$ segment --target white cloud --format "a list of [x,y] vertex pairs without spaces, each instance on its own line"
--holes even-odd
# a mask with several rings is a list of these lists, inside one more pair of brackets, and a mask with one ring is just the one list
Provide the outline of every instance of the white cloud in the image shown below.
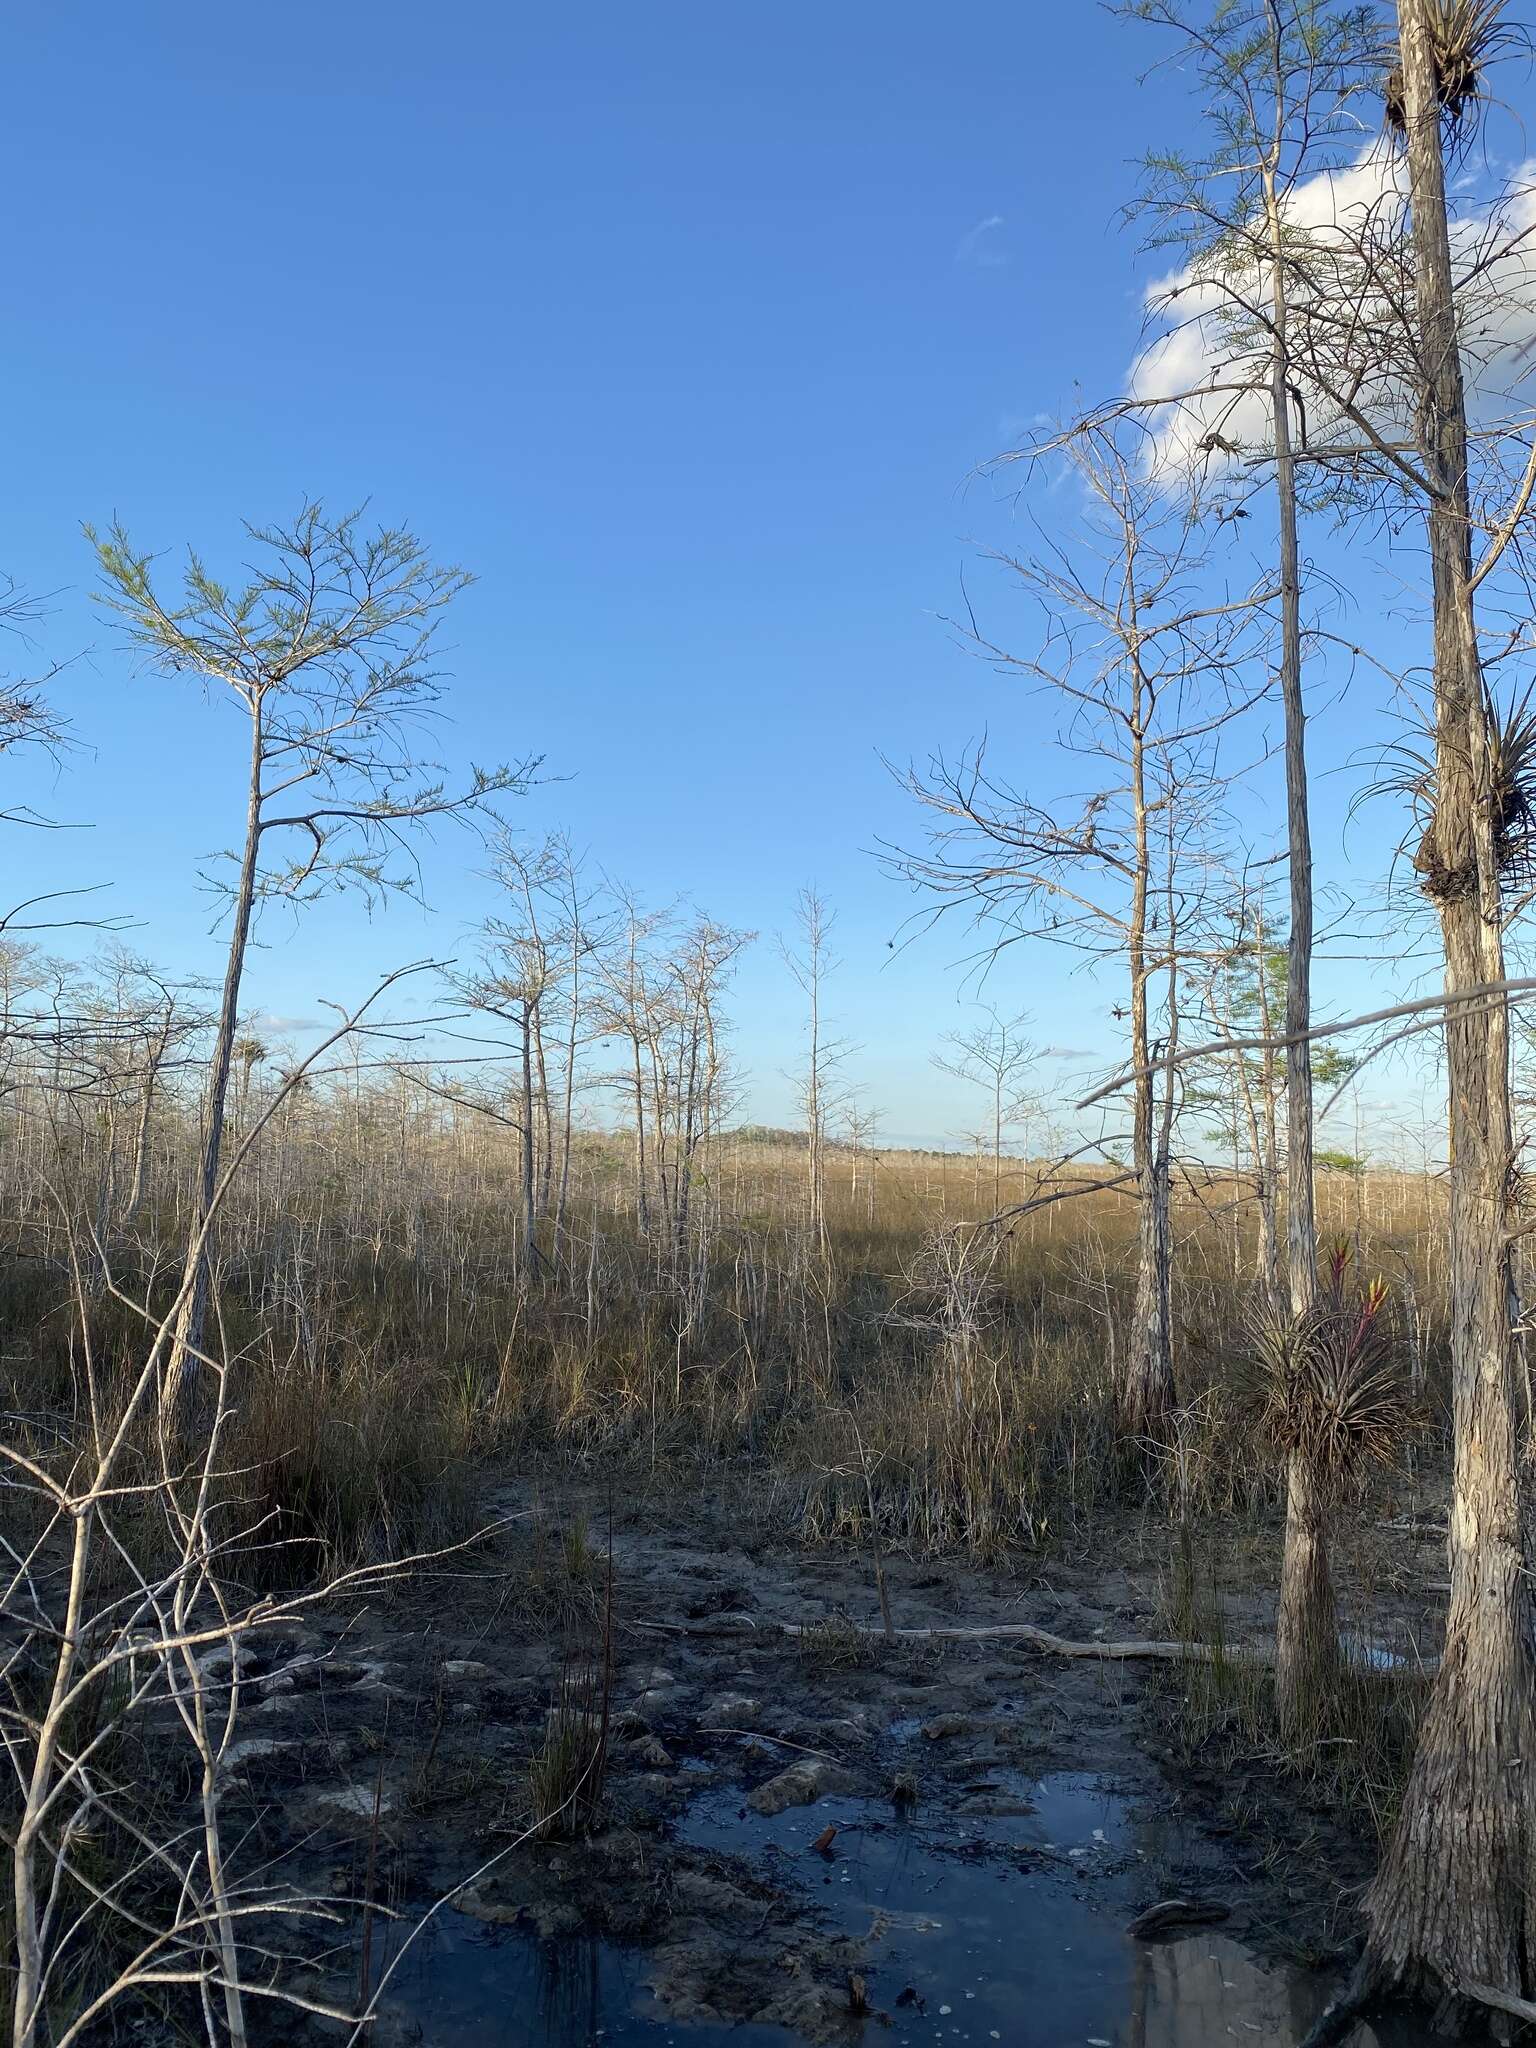
[[978,222],[962,236],[954,252],[955,264],[983,268],[1005,268],[1010,260],[1007,252],[997,246],[996,233],[1006,224],[1003,216],[993,214]]
[[[1133,362],[1127,385],[1129,396],[1144,401],[1181,400],[1156,416],[1149,467],[1171,475],[1227,465],[1233,458],[1208,440],[1213,433],[1247,451],[1262,451],[1270,442],[1266,347],[1262,333],[1244,333],[1233,317],[1233,294],[1208,270],[1193,266],[1154,281],[1144,297],[1149,316],[1164,328]],[[1462,287],[1459,301],[1463,351],[1472,403],[1485,418],[1496,411],[1530,372],[1536,335],[1536,163],[1518,170],[1501,204],[1464,210],[1453,225],[1453,255]],[[1391,249],[1401,226],[1406,174],[1400,155],[1376,146],[1348,165],[1299,184],[1287,201],[1288,220],[1311,235],[1317,306],[1324,310],[1350,302],[1362,273],[1359,249]],[[1380,430],[1406,429],[1406,385],[1387,371],[1359,396]],[[1323,394],[1302,380],[1310,441],[1360,438]],[[1270,284],[1268,266],[1258,262],[1230,279],[1244,298],[1267,305]],[[1378,287],[1375,309],[1386,317],[1389,303]]]

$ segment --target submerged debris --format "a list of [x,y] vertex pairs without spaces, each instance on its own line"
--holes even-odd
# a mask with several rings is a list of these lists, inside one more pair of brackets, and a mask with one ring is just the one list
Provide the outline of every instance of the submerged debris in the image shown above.
[[1139,1940],[1147,1940],[1195,1926],[1218,1924],[1230,1918],[1230,1907],[1214,1901],[1170,1898],[1153,1905],[1135,1917],[1126,1928],[1127,1934]]

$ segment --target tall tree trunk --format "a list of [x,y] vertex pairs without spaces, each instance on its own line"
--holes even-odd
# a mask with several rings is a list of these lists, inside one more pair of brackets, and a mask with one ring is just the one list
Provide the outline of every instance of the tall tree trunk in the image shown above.
[[650,1063],[652,1150],[655,1183],[662,1224],[666,1226],[666,1243],[658,1246],[658,1272],[662,1269],[663,1258],[670,1251],[673,1210],[672,1162],[675,1144],[674,1122],[669,1101],[670,1092],[665,1047],[654,1037],[649,1044]]
[[[1451,1358],[1454,1452],[1450,1543],[1451,1588],[1445,1647],[1393,1841],[1365,1904],[1371,1927],[1365,1969],[1375,1982],[1451,1993],[1470,1982],[1529,1997],[1536,1973],[1536,1643],[1518,1480],[1518,1391],[1510,1309],[1512,1285],[1508,1184],[1512,1158],[1507,1005],[1483,1002],[1445,1012],[1451,1147]],[[1490,730],[1474,624],[1466,415],[1457,336],[1440,125],[1428,0],[1397,0],[1406,119],[1420,373],[1419,449],[1432,491],[1427,519],[1434,592],[1435,809],[1417,862],[1441,920],[1448,994],[1505,976],[1490,792]]]
[[[1313,888],[1302,663],[1299,548],[1295,467],[1291,436],[1287,307],[1282,224],[1272,162],[1265,176],[1265,196],[1272,255],[1271,415],[1275,449],[1282,634],[1280,676],[1283,713],[1290,899],[1285,1011],[1287,1273],[1291,1313],[1299,1320],[1311,1313],[1317,1292],[1313,1081],[1310,1045]],[[1325,1488],[1301,1453],[1288,1460],[1286,1520],[1276,1632],[1275,1697],[1281,1728],[1297,1733],[1338,1679],[1339,1655],[1336,1600],[1330,1571]],[[1278,36],[1275,43],[1276,121],[1283,121],[1284,82]]]
[[182,1303],[173,1331],[169,1360],[161,1390],[161,1420],[173,1429],[188,1422],[195,1401],[208,1301],[210,1273],[210,1224],[218,1187],[226,1107],[239,1014],[241,990],[254,906],[261,825],[263,738],[262,709],[259,698],[251,704],[251,737],[246,826],[225,975],[206,1098],[202,1155],[194,1194],[182,1288]]
[[635,1126],[633,1159],[637,1227],[642,1238],[649,1234],[650,1222],[645,1127],[646,1113],[640,1037],[637,1028],[632,1039],[633,1064],[632,1069]]
[[540,1216],[547,1216],[550,1211],[553,1179],[554,1121],[544,1042],[544,1013],[543,994],[548,982],[541,963],[540,984],[540,1000],[533,1013],[534,1072],[539,1134],[537,1211]]
[[[1277,1305],[1284,1297],[1277,1227],[1277,1197],[1281,1182],[1278,1119],[1280,1089],[1276,1053],[1271,1043],[1260,1052],[1260,1116],[1254,1112],[1251,1087],[1245,1082],[1246,1097],[1255,1129],[1255,1157],[1259,1164],[1262,1192],[1260,1198],[1262,1277],[1269,1299]],[[1267,1042],[1276,1036],[1268,968],[1269,936],[1261,898],[1254,922],[1258,972],[1256,980],[1261,1028]],[[1305,834],[1306,806],[1304,754],[1298,748],[1303,826]],[[1305,1167],[1304,1198],[1310,1206],[1313,1181],[1310,1150]],[[1306,1125],[1310,1135],[1312,1121],[1310,1059],[1306,1082]],[[1294,1007],[1298,1016],[1310,1017],[1310,988]],[[1310,848],[1307,844],[1305,865],[1308,871],[1305,891],[1310,919]],[[1288,1029],[1306,1028],[1293,1022],[1288,980],[1286,1019]],[[1299,676],[1299,606],[1296,614]],[[1287,1089],[1287,1104],[1296,1101],[1295,1093]],[[1309,926],[1306,944],[1310,957],[1311,939]],[[1293,1165],[1296,1157],[1294,1147],[1288,1156]],[[1296,883],[1292,875],[1293,912]]]
[[521,1016],[520,1080],[521,1090],[521,1132],[522,1264],[525,1281],[535,1277],[538,1264],[536,1150],[535,1132],[536,1094],[534,1075],[532,1004],[524,1000]]
[[[998,1214],[1002,1208],[1001,1185],[1002,1172],[1001,1145],[1003,1118],[1003,1075],[999,1068],[994,1091],[993,1114],[993,1213]],[[1006,1054],[1006,1038],[1002,1050]]]
[[689,1226],[693,1160],[699,1137],[699,1104],[698,1100],[701,1033],[697,993],[688,1028],[686,1072],[681,1081],[679,1159],[674,1226],[674,1249],[680,1273],[686,1251]]
[[1137,1283],[1122,1399],[1121,1432],[1126,1438],[1145,1444],[1159,1443],[1166,1435],[1176,1399],[1172,1365],[1170,1290],[1171,1271],[1170,1198],[1167,1147],[1158,1133],[1149,1023],[1147,942],[1151,860],[1145,782],[1145,743],[1138,719],[1132,731],[1132,791],[1136,863],[1128,941],[1131,994],[1132,1058],[1137,1071],[1133,1110],[1133,1165],[1137,1178],[1138,1220]]
[[582,938],[579,914],[574,913],[575,890],[573,881],[573,908],[569,978],[569,1020],[564,1051],[565,1062],[561,1112],[561,1163],[554,1217],[553,1252],[556,1265],[562,1261],[570,1191],[575,1077],[582,1013],[581,967]]
[[822,1250],[826,1249],[823,1196],[822,1121],[819,980],[818,957],[813,953],[810,971],[810,1049],[806,1100],[808,1187],[811,1227]]
[[1305,1458],[1293,1453],[1288,1463],[1284,1544],[1276,1624],[1275,1701],[1281,1728],[1295,1736],[1313,1725],[1337,1677],[1340,1661],[1337,1609],[1330,1567],[1327,1501]]
[[118,1225],[120,1230],[127,1231],[143,1201],[147,1183],[154,1103],[160,1069],[168,1053],[173,1027],[173,1013],[168,1004],[164,1021],[157,1035],[146,1039],[146,1067],[140,1093],[139,1112],[136,1124],[130,1185]]

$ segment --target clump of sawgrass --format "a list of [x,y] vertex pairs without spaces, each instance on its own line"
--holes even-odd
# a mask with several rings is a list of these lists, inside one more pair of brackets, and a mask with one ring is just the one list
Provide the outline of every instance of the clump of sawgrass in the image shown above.
[[1204,1571],[1194,1527],[1188,1515],[1180,1515],[1175,1524],[1173,1547],[1169,1571],[1159,1584],[1158,1608],[1168,1634],[1178,1642],[1219,1644],[1224,1630],[1219,1592],[1213,1576]]
[[[1507,0],[1429,0],[1427,11],[1438,105],[1453,123],[1460,123],[1470,105],[1486,95],[1486,72],[1499,50],[1511,40],[1512,32],[1505,18]],[[1399,134],[1406,130],[1406,103],[1401,64],[1392,68],[1385,85],[1386,118],[1390,127]]]
[[[1210,1653],[1167,1668],[1163,1712],[1174,1747],[1186,1763],[1221,1767],[1226,1761],[1254,1768],[1264,1798],[1275,1798],[1275,1783],[1300,1789],[1316,1805],[1350,1815],[1384,1844],[1395,1823],[1429,1689],[1426,1673],[1405,1663],[1381,1671],[1346,1661],[1331,1670],[1324,1695],[1309,1702],[1288,1728],[1282,1725],[1276,1707],[1272,1672],[1265,1663],[1237,1653],[1229,1641],[1226,1613],[1230,1551],[1226,1543],[1199,1540],[1181,1524],[1160,1605],[1173,1637]],[[1281,1790],[1281,1800],[1294,1799],[1293,1791]]]
[[1228,1518],[1268,1508],[1279,1498],[1279,1486],[1256,1442],[1260,1432],[1258,1419],[1238,1387],[1223,1381],[1212,1381],[1191,1393],[1170,1416],[1163,1440],[1151,1447],[1143,1470],[1152,1482],[1152,1500],[1166,1505],[1186,1528],[1193,1518]]
[[[807,1540],[936,1551],[957,1548],[995,1559],[1014,1546],[1049,1547],[1064,1541],[1115,1491],[1113,1386],[1095,1349],[1092,1330],[1051,1325],[1034,1334],[1000,1329],[958,1350],[943,1333],[921,1333],[910,1349],[888,1344],[836,1409],[818,1413],[785,1433],[778,1455],[819,1469],[800,1502],[798,1530]],[[864,1449],[859,1459],[825,1457],[855,1437]]]
[[[600,1812],[610,1739],[614,1669],[614,1583],[611,1544],[603,1564],[605,1579],[599,1632],[595,1651],[576,1650],[566,1656],[554,1705],[549,1712],[544,1735],[529,1764],[528,1785],[532,1830],[540,1839],[589,1833]],[[598,1562],[582,1521],[568,1528],[562,1548],[568,1565],[584,1570]]]
[[1180,1691],[1174,1703],[1175,1737],[1187,1759],[1219,1753],[1223,1744],[1278,1773],[1320,1806],[1354,1816],[1384,1846],[1394,1829],[1427,1701],[1430,1681],[1415,1672],[1373,1673],[1345,1665],[1330,1683],[1328,1695],[1297,1720],[1305,1736],[1288,1735],[1277,1719],[1270,1673],[1258,1665],[1217,1653],[1210,1661],[1186,1666],[1176,1678]]
[[610,1715],[610,1683],[606,1660],[568,1663],[542,1740],[529,1763],[528,1784],[533,1834],[542,1839],[579,1836],[590,1831],[600,1811],[607,1758]]
[[240,1570],[253,1584],[278,1586],[313,1580],[332,1570],[456,1543],[472,1531],[474,1506],[466,1464],[462,1412],[433,1375],[412,1362],[371,1359],[290,1374],[254,1374],[229,1436],[228,1488],[242,1524],[256,1532],[240,1550]]
[[803,1661],[819,1669],[840,1670],[860,1668],[878,1660],[880,1639],[863,1630],[849,1617],[840,1613],[833,1613],[804,1625],[796,1641],[797,1652]]
[[589,1523],[585,1514],[577,1513],[566,1526],[561,1536],[561,1558],[566,1580],[573,1587],[582,1588],[595,1593],[603,1579],[604,1561],[592,1542]]
[[541,1516],[534,1519],[527,1548],[510,1563],[506,1581],[505,1610],[526,1629],[558,1639],[567,1638],[600,1618],[607,1565],[592,1541],[587,1517],[577,1514],[556,1537]]
[[425,1751],[413,1767],[405,1783],[403,1805],[419,1819],[470,1800],[487,1801],[501,1791],[502,1779],[494,1758],[482,1753],[444,1755],[441,1742],[442,1726],[440,1719],[434,1725]]

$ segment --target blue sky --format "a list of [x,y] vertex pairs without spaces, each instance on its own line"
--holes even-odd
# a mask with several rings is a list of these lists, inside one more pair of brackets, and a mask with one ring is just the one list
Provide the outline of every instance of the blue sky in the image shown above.
[[[1019,780],[1050,774],[1043,713],[960,651],[942,624],[976,544],[1009,539],[1003,494],[972,473],[1036,415],[1119,387],[1135,347],[1144,265],[1118,218],[1142,150],[1190,134],[1191,110],[1177,73],[1138,83],[1157,46],[1084,0],[1049,9],[983,4],[945,15],[927,5],[524,9],[460,0],[429,10],[385,0],[220,9],[150,0],[132,9],[23,7],[7,25],[7,446],[0,566],[53,601],[39,651],[74,660],[55,692],[85,747],[56,778],[13,768],[14,787],[81,831],[10,842],[33,888],[111,882],[110,908],[140,922],[133,942],[179,972],[219,965],[195,860],[233,836],[242,760],[233,718],[183,684],[140,677],[91,608],[82,521],[121,516],[144,546],[239,561],[241,519],[282,516],[307,492],[407,522],[480,579],[449,618],[453,761],[542,753],[553,781],[520,807],[530,832],[562,823],[594,859],[659,902],[685,891],[722,919],[761,931],[734,1004],[755,1114],[787,1117],[798,1005],[770,939],[810,880],[840,909],[833,1008],[890,1131],[936,1134],[969,1127],[974,1109],[927,1061],[938,1034],[960,1022],[952,942],[887,949],[907,904],[867,855],[879,837],[911,837],[911,812],[881,766],[989,727]],[[249,985],[254,1008],[302,1019],[404,958],[455,950],[487,904],[464,840],[446,834],[426,857],[432,914],[324,906],[295,930],[275,922]],[[1005,967],[992,997],[1034,1010],[1043,1039],[1102,1046],[1110,991],[1040,950]],[[1359,703],[1319,716],[1321,765],[1343,761],[1362,726]],[[1320,849],[1336,864],[1349,777],[1320,781]]]

